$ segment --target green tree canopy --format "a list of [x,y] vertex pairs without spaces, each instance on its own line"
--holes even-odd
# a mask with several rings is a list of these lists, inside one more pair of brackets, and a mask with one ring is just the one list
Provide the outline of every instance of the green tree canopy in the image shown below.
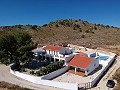
[[0,60],[2,63],[9,64],[14,62],[15,63],[20,65],[20,63],[26,63],[29,59],[30,58],[32,57],[32,52],[31,50],[35,48],[35,46],[33,42],[31,41],[31,37],[27,32],[23,31],[1,31],[0,40]]

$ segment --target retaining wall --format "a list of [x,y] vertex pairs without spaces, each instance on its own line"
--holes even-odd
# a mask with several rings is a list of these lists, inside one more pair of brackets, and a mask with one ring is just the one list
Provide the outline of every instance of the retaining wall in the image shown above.
[[109,68],[114,61],[116,56],[114,55],[110,62],[108,64],[100,74],[91,82],[91,83],[92,88],[103,75],[107,70],[108,68],[109,70]]
[[61,75],[62,74],[66,72],[69,68],[69,66],[62,68],[53,72],[43,76],[42,75],[42,79],[49,80]]
[[[26,80],[33,83],[45,85],[59,88],[70,90],[78,90],[78,84],[76,83],[70,83],[60,82],[48,80],[43,80],[41,79],[42,77],[33,76],[25,74],[22,73],[17,71],[12,71],[14,70],[10,69],[10,73],[18,77]],[[53,74],[51,74],[47,76],[44,77],[48,78],[48,76],[52,77],[50,76]],[[59,72],[63,70],[64,69],[59,69],[61,70],[57,72]],[[64,68],[65,71],[67,68]],[[57,75],[56,73],[55,75]],[[55,72],[54,71],[54,73],[55,73]]]

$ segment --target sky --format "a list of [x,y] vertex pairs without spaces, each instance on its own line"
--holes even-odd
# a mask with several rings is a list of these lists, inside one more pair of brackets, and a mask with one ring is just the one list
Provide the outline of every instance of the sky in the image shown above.
[[34,25],[38,25],[42,26],[43,25],[56,20],[65,19],[81,19],[92,23],[108,25],[118,27],[120,27],[120,0],[0,0],[0,26],[8,26],[21,24],[24,25],[29,24]]

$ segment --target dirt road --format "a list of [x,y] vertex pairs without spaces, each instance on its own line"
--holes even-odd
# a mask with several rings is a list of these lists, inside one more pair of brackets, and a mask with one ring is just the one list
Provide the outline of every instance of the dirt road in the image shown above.
[[112,66],[108,71],[105,76],[101,79],[97,86],[97,87],[90,89],[88,90],[113,90],[113,88],[108,88],[106,85],[107,81],[110,79],[112,79],[112,74],[113,76],[116,71],[120,66],[120,56],[118,56],[115,62]]
[[[0,63],[0,81],[3,81],[14,84],[24,87],[36,90],[64,90],[62,89],[57,88],[53,87],[51,87],[42,85],[38,84],[40,85],[32,83],[25,80],[19,78],[11,74],[9,70],[10,67],[9,66],[1,65]],[[91,90],[114,90],[107,87],[106,86],[107,80],[112,78],[112,75],[114,75],[115,71],[119,68],[120,64],[120,56],[118,56],[116,60],[115,64],[113,64],[113,65],[108,71],[105,76],[101,79],[97,86],[97,87],[90,89]]]
[[10,83],[21,86],[22,87],[24,87],[36,90],[64,90],[62,89],[61,89],[53,87],[46,86],[38,84],[35,84],[27,81],[19,78],[11,74],[9,70],[10,68],[11,67],[0,64],[0,81],[4,81]]

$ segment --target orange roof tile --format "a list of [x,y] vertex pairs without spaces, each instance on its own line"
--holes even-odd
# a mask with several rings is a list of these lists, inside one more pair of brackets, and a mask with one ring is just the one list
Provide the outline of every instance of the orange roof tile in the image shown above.
[[68,61],[68,65],[78,67],[85,69],[88,67],[93,60],[93,58],[85,57],[81,57],[78,55],[76,55],[69,63]]
[[42,49],[49,50],[58,51],[62,48],[64,48],[60,46],[56,46],[48,45],[46,46]]
[[80,52],[79,55],[81,57],[87,57],[87,54],[83,52]]

